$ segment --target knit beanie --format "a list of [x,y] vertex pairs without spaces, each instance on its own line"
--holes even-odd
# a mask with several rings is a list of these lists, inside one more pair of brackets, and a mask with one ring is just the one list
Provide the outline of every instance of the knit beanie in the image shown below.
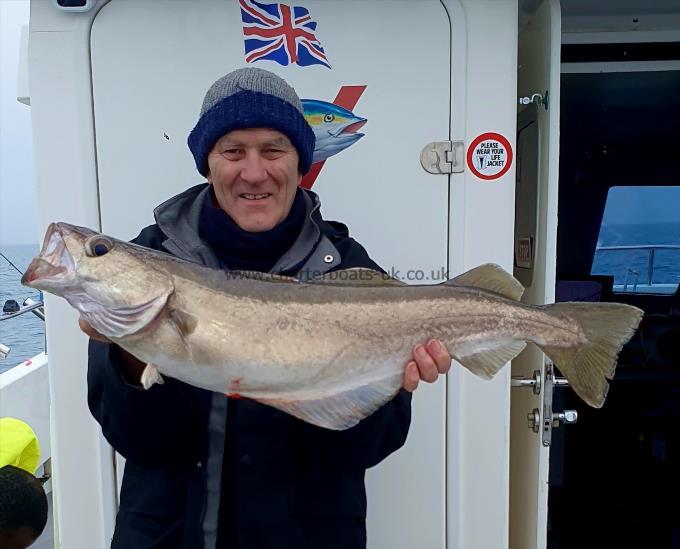
[[194,157],[197,169],[205,177],[208,173],[208,155],[217,141],[223,136],[233,130],[247,128],[273,128],[286,135],[298,151],[300,173],[305,174],[310,169],[315,143],[315,137],[312,129],[304,117],[302,104],[294,89],[282,78],[271,72],[257,68],[248,67],[233,71],[219,79],[210,87],[205,96],[198,121],[188,137],[188,145]]

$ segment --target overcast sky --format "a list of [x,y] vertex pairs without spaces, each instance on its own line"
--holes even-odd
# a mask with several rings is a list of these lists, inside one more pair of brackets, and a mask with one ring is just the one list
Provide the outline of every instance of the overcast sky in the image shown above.
[[20,34],[21,25],[29,23],[29,0],[0,0],[0,245],[16,243],[35,243],[39,242],[35,204],[36,200],[33,166],[30,119],[30,108],[16,100]]
[[669,223],[680,224],[680,187],[665,187],[652,186],[648,187],[613,187],[609,190],[603,220],[604,224],[665,224]]

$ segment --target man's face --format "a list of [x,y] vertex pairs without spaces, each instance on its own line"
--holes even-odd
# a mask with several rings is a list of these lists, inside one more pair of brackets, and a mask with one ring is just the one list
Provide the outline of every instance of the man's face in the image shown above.
[[217,142],[208,156],[209,175],[208,180],[213,186],[218,204],[236,223],[241,229],[251,232],[259,232],[272,229],[286,218],[291,208],[297,188],[302,177],[298,170],[298,153],[287,137],[277,130],[260,128],[235,130],[225,135]]

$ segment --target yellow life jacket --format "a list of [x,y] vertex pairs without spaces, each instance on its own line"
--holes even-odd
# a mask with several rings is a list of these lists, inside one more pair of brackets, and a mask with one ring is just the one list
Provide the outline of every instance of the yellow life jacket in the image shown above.
[[38,439],[31,427],[23,421],[9,417],[0,418],[0,467],[7,465],[13,465],[23,469],[31,474],[35,474],[40,458],[40,448]]

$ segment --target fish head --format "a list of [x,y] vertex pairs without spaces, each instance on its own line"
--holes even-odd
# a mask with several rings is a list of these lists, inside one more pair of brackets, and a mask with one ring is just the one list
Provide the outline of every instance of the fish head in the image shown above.
[[62,223],[51,223],[47,230],[42,248],[38,256],[33,259],[22,278],[22,284],[63,297],[71,304],[92,327],[104,335],[113,339],[125,337],[142,330],[157,317],[174,288],[169,273],[155,267],[148,260],[150,252],[143,248],[126,243],[83,227]]
[[305,118],[312,128],[316,139],[313,162],[318,162],[326,159],[349,147],[365,135],[358,132],[366,123],[368,119],[357,116],[349,110],[334,104],[318,100],[302,99]]

